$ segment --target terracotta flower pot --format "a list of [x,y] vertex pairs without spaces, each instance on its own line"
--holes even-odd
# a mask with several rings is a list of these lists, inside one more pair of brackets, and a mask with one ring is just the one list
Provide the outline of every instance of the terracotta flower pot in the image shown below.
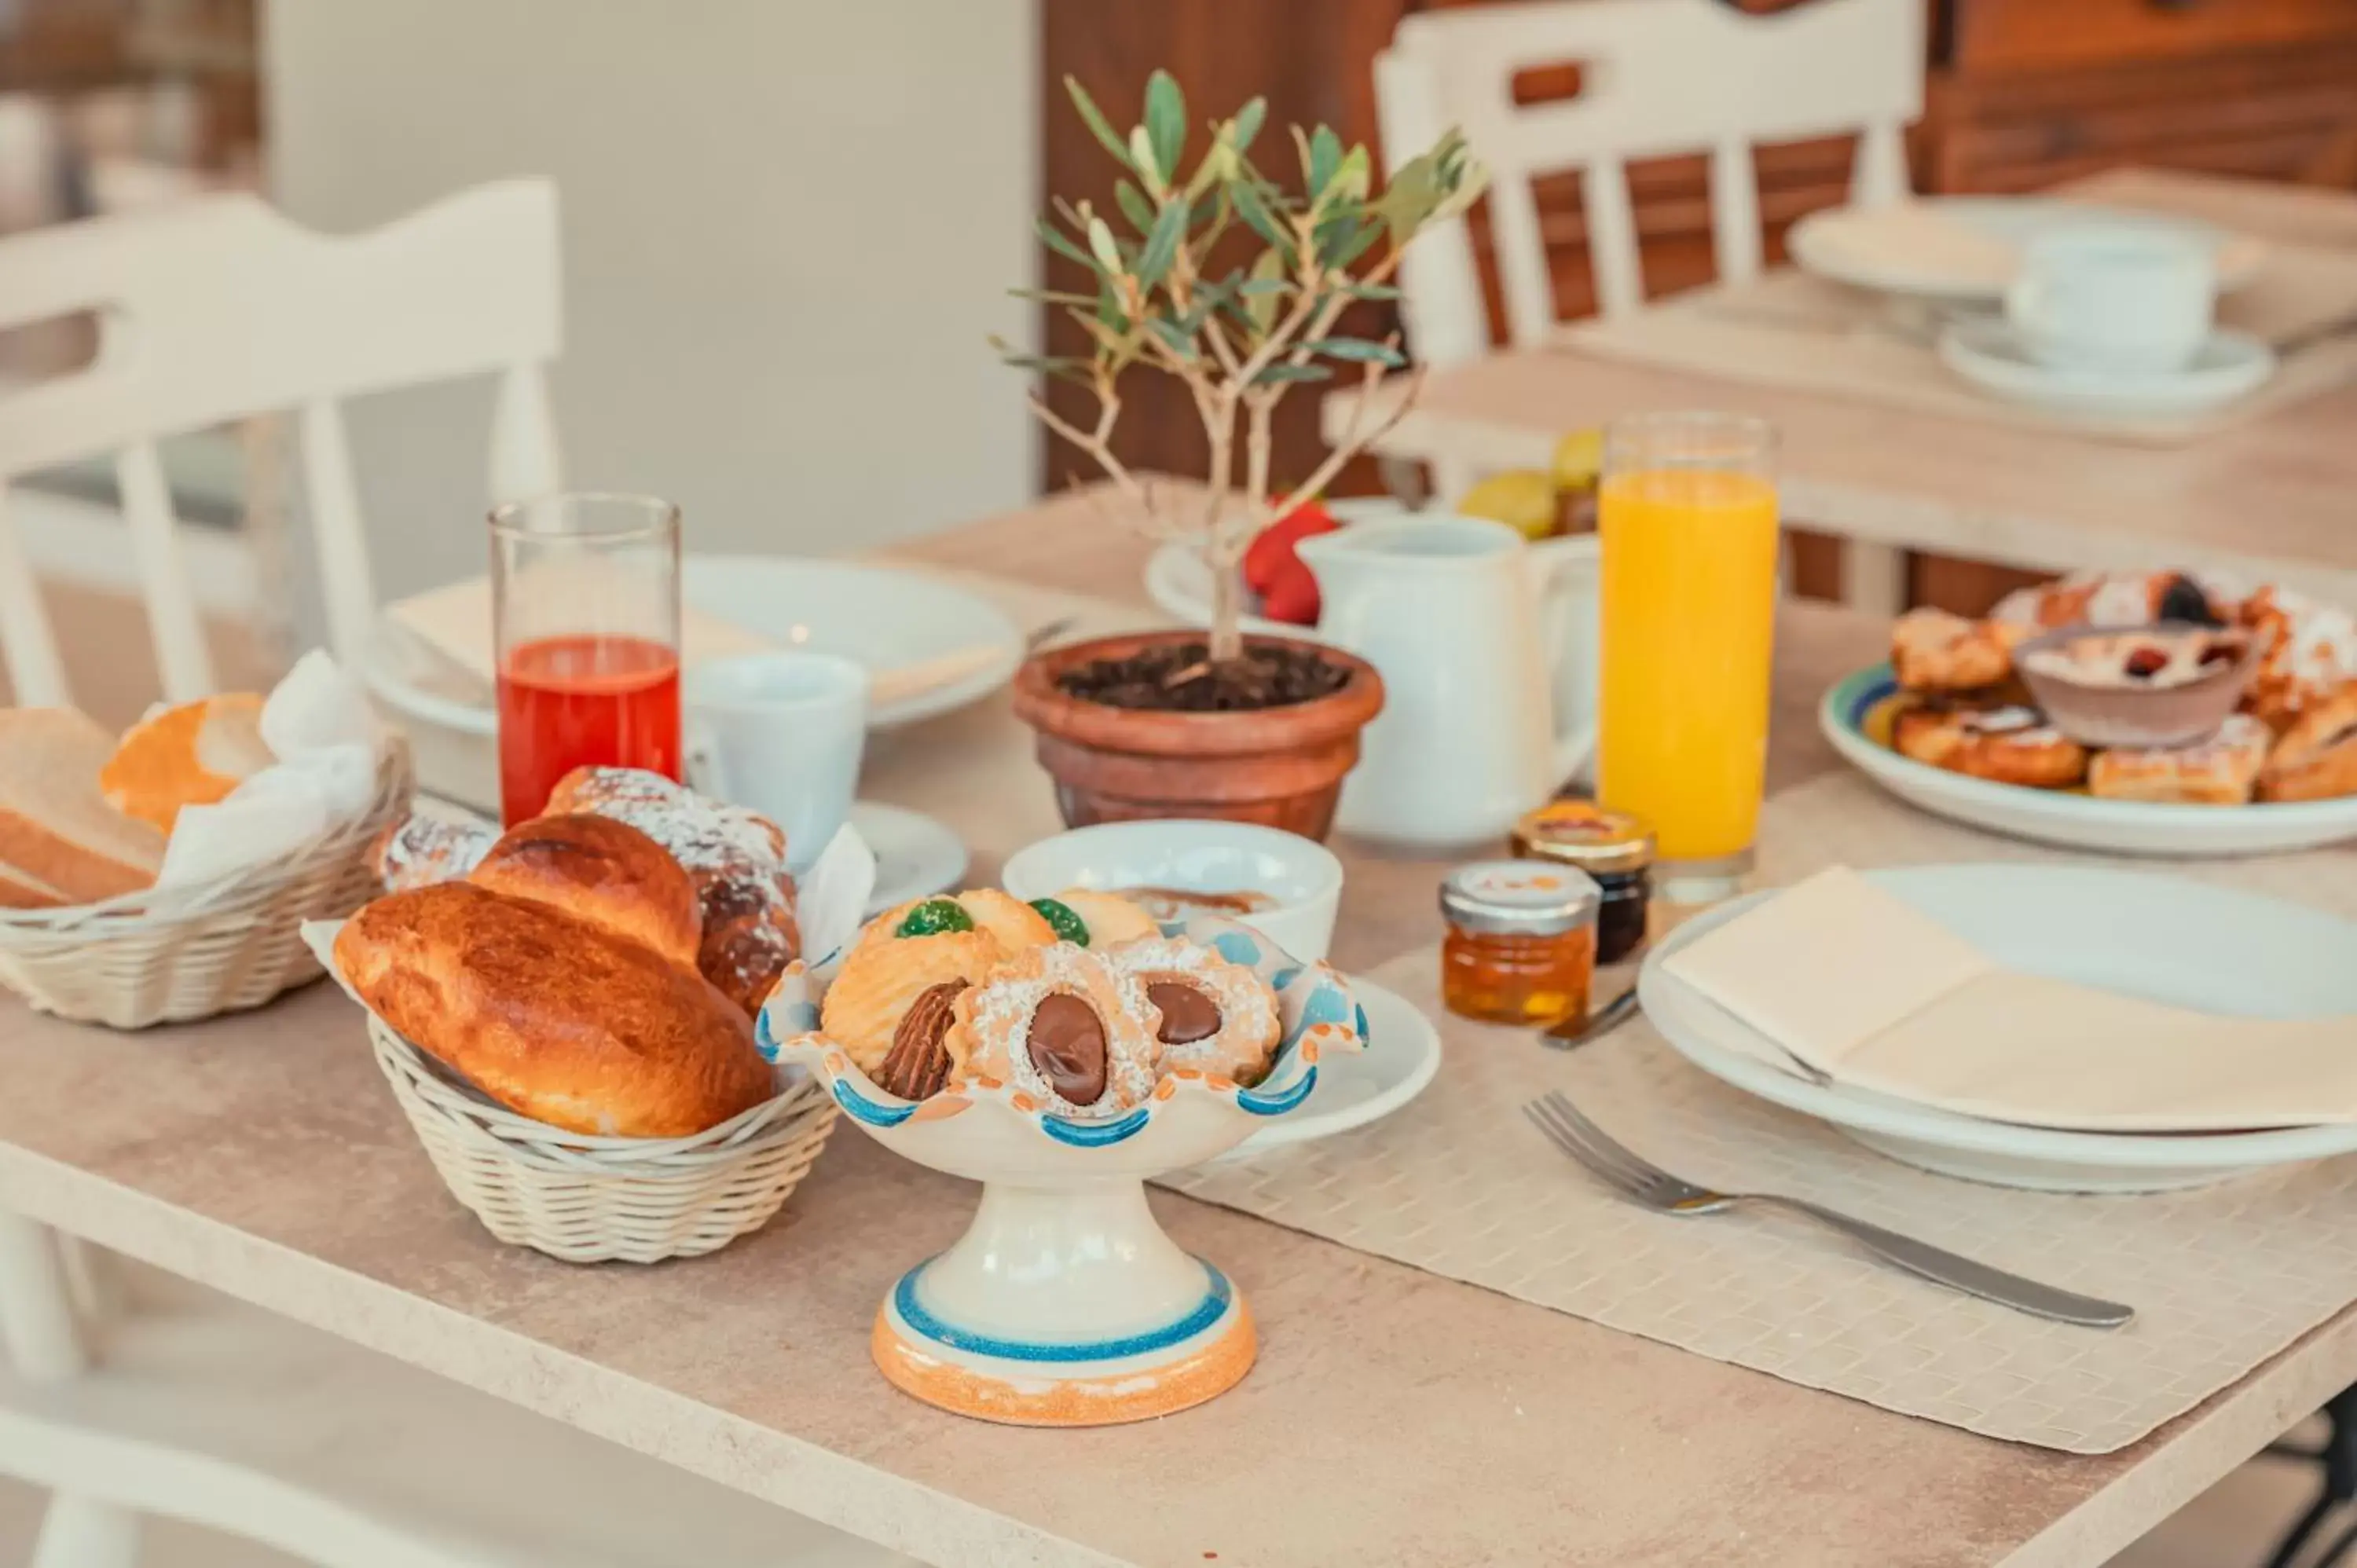
[[1337,650],[1289,639],[1254,637],[1250,645],[1301,648],[1351,672],[1346,685],[1329,696],[1265,709],[1213,713],[1171,712],[1122,708],[1071,695],[1057,683],[1064,672],[1099,660],[1127,658],[1153,646],[1202,640],[1200,630],[1172,630],[1094,639],[1036,653],[1019,669],[1014,686],[1014,711],[1038,732],[1037,755],[1055,782],[1060,810],[1068,825],[1166,817],[1211,818],[1265,824],[1321,840],[1329,830],[1342,779],[1359,760],[1359,733],[1383,705],[1383,685],[1372,665]]

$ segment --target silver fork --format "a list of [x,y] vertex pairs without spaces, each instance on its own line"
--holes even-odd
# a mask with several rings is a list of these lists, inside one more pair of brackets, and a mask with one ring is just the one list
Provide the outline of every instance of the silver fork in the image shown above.
[[2134,1308],[2040,1283],[1803,1200],[1769,1194],[1724,1194],[1673,1176],[1613,1140],[1556,1090],[1524,1105],[1524,1112],[1549,1140],[1621,1195],[1657,1211],[1680,1216],[1717,1213],[1740,1202],[1763,1203],[1806,1216],[1845,1234],[1885,1260],[1920,1276],[2036,1316],[2090,1326],[2116,1327],[2133,1319]]

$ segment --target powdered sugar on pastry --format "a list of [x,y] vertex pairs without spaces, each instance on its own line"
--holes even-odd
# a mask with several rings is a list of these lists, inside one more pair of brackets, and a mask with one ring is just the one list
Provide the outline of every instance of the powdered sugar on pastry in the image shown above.
[[416,813],[385,832],[379,840],[372,858],[379,878],[389,893],[462,877],[473,870],[498,840],[498,830],[486,823]]
[[1162,1015],[1157,1028],[1164,1069],[1190,1068],[1249,1086],[1265,1076],[1281,1031],[1274,993],[1251,968],[1226,961],[1210,947],[1179,939],[1154,938],[1130,940],[1106,949],[1103,957],[1115,970],[1137,978]]
[[1138,978],[1121,972],[1088,949],[1060,942],[1025,949],[957,997],[955,1026],[967,1037],[967,1072],[1012,1084],[1052,1113],[1077,1119],[1107,1118],[1144,1102],[1157,1084],[1161,1048],[1157,1035],[1161,1017]]

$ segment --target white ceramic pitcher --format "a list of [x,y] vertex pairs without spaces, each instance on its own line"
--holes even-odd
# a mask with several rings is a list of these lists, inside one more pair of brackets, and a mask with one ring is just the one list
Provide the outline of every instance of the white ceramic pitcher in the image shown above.
[[1534,552],[1513,529],[1489,520],[1426,513],[1363,521],[1299,541],[1298,552],[1318,581],[1322,600],[1318,636],[1374,663],[1385,682],[1385,708],[1361,735],[1361,761],[1345,781],[1336,820],[1345,831],[1394,843],[1437,847],[1465,845],[1499,837],[1586,762],[1594,742],[1592,709],[1577,688],[1578,674],[1547,654],[1562,633],[1542,622],[1583,600],[1564,579],[1593,571],[1593,553]]

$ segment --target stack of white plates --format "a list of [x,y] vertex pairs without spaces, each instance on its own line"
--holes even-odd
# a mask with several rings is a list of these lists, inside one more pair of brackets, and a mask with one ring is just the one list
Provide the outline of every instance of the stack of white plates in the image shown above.
[[[2357,1014],[2357,923],[2313,909],[2177,877],[2075,867],[1975,865],[1881,870],[1864,875],[2010,968],[2218,1015],[2266,1017],[2333,1017]],[[2060,1191],[2133,1192],[2201,1185],[2260,1168],[2357,1151],[2357,1124],[2185,1134],[2071,1133],[1983,1120],[1809,1077],[1773,1043],[1663,970],[1665,958],[1757,903],[1765,894],[1735,902],[1685,923],[1649,956],[1639,981],[1643,1012],[1659,1034],[1694,1064],[1742,1091],[1824,1121],[1869,1146],[1921,1168],[2006,1186]]]

